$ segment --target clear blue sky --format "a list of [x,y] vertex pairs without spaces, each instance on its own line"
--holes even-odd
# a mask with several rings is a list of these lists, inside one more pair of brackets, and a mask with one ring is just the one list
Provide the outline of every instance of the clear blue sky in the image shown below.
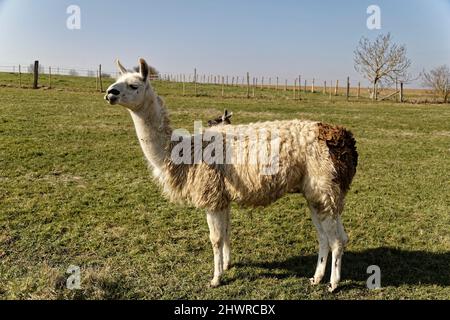
[[[450,0],[306,0],[269,1],[265,0],[173,0],[156,1],[49,0],[0,0],[0,65],[27,64],[38,58],[44,65],[90,69],[101,63],[106,71],[115,71],[113,61],[118,56],[128,68],[135,65],[138,57],[143,56],[161,72],[188,73],[195,67],[201,72],[234,75],[242,75],[247,71],[256,76],[279,76],[283,78],[293,78],[300,74],[308,78],[314,77],[321,80],[343,79],[348,75],[354,79],[359,78],[353,68],[353,51],[361,36],[373,38],[380,33],[391,32],[397,42],[406,44],[409,56],[413,62],[413,72],[443,64],[450,64]],[[366,26],[367,8],[371,3],[381,7],[381,30],[368,30]],[[71,3],[81,7],[81,30],[70,30],[66,28],[67,8]]]

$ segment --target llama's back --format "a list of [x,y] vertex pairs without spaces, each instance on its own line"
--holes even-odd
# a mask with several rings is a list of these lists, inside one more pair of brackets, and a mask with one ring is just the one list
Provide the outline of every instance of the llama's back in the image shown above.
[[[262,122],[245,125],[236,125],[218,126],[206,129],[205,133],[221,133],[223,138],[223,162],[216,164],[208,164],[204,161],[197,165],[192,165],[168,163],[163,184],[166,194],[173,200],[180,200],[189,202],[200,208],[206,208],[219,210],[228,206],[231,200],[245,206],[266,206],[289,192],[303,193],[309,201],[319,201],[324,194],[333,193],[345,194],[356,170],[357,156],[354,140],[351,133],[343,128],[310,121],[292,120],[287,121]],[[203,152],[208,147],[209,143],[204,143]]]
[[271,203],[285,194],[294,190],[300,191],[303,179],[307,171],[307,154],[314,153],[317,143],[317,123],[312,121],[290,120],[284,121],[261,122],[244,125],[234,125],[216,129],[226,136],[226,149],[231,150],[231,159],[225,166],[225,184],[231,199],[242,205],[253,206],[263,206]]
[[[232,150],[234,160],[224,166],[225,184],[231,199],[243,205],[257,206],[269,204],[289,192],[307,192],[309,187],[315,188],[315,184],[333,187],[337,183],[344,194],[347,190],[356,171],[357,157],[354,138],[350,132],[341,127],[328,125],[312,121],[290,120],[256,123],[217,129],[227,136],[226,143],[228,148]],[[266,156],[259,157],[261,153]]]

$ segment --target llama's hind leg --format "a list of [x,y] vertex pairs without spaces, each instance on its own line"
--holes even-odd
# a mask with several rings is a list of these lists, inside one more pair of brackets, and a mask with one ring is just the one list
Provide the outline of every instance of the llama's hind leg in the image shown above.
[[207,211],[207,220],[209,228],[210,234],[210,240],[212,244],[214,257],[214,275],[211,281],[211,287],[216,287],[220,285],[220,278],[223,272],[223,250],[226,231],[226,213],[223,211],[217,211],[213,212]]
[[228,210],[224,213],[226,217],[224,218],[225,224],[225,236],[222,253],[223,255],[223,270],[225,271],[229,269],[231,262],[231,243],[230,239],[231,229],[231,223],[230,210]]
[[339,215],[328,215],[321,223],[323,228],[327,234],[328,242],[332,252],[332,261],[330,282],[328,291],[332,292],[336,289],[341,278],[341,267],[343,251],[348,239],[347,235],[346,235]]
[[315,285],[320,283],[325,273],[327,260],[330,249],[327,236],[321,224],[318,214],[317,208],[310,204],[310,208],[312,216],[312,220],[316,228],[318,237],[319,245],[319,251],[317,264],[314,276],[310,280],[311,284]]

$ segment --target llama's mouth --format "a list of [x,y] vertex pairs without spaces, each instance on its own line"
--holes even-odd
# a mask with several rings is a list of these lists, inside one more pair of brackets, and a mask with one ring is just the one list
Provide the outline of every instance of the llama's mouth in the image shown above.
[[105,95],[104,99],[109,102],[110,105],[114,105],[117,104],[118,100],[118,97],[112,94],[109,94]]

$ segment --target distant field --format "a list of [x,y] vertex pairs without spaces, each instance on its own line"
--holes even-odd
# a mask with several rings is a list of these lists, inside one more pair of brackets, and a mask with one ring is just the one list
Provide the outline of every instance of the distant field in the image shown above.
[[[267,89],[257,92],[257,98],[245,99],[245,88],[226,88],[226,98],[220,98],[221,86],[199,86],[199,96],[194,98],[192,85],[188,85],[186,97],[180,94],[181,84],[158,82],[154,84],[159,94],[164,97],[171,113],[172,127],[193,130],[193,120],[207,120],[220,114],[226,108],[234,112],[233,123],[280,119],[302,118],[344,125],[355,134],[360,159],[356,176],[348,196],[343,218],[350,242],[344,256],[341,289],[335,294],[326,293],[326,283],[313,288],[307,279],[313,274],[317,256],[316,234],[304,199],[296,195],[287,196],[269,207],[254,210],[232,207],[232,224],[233,267],[225,273],[224,285],[216,289],[207,288],[213,270],[212,253],[204,211],[174,205],[161,197],[158,187],[152,182],[129,115],[123,108],[105,104],[102,94],[94,92],[95,79],[68,77],[53,78],[55,89],[39,90],[13,88],[15,75],[0,73],[0,299],[52,299],[65,298],[74,299],[421,299],[450,299],[450,104],[399,104],[392,102],[373,103],[366,99],[346,101],[344,96],[330,98],[320,93],[302,93],[302,100],[293,100],[291,94]],[[69,264],[81,267],[81,290],[68,290],[65,286]],[[381,267],[381,290],[366,289],[367,268],[370,264]]]

